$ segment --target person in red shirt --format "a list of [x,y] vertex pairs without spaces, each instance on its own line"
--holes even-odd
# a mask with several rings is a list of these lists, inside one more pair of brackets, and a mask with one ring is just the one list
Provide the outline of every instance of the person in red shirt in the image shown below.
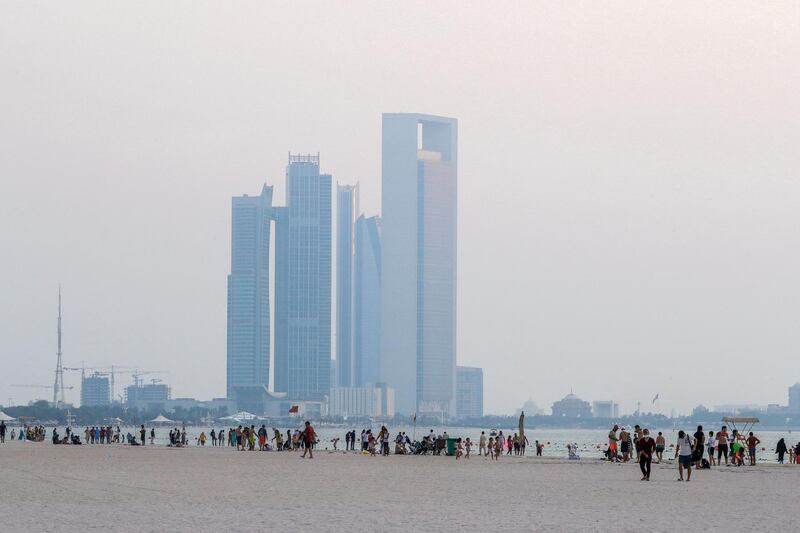
[[313,454],[312,447],[316,440],[316,435],[314,430],[309,421],[305,421],[305,427],[302,433],[302,437],[304,445],[304,451],[301,458],[305,458],[307,452],[309,455],[309,459],[313,459]]
[[753,432],[749,432],[749,436],[746,440],[748,448],[749,454],[749,461],[751,466],[756,464],[756,457],[757,445],[761,442],[758,438],[754,436]]

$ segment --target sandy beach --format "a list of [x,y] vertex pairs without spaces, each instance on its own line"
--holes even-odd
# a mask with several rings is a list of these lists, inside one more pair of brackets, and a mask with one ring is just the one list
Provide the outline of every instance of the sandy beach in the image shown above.
[[769,465],[696,471],[691,483],[678,483],[674,465],[655,465],[651,482],[641,482],[637,465],[616,465],[594,460],[575,462],[555,459],[504,457],[495,463],[473,455],[469,461],[445,457],[391,456],[387,458],[320,451],[313,460],[302,460],[296,452],[237,452],[229,448],[188,448],[108,446],[54,446],[48,443],[7,443],[0,446],[0,531],[127,530],[222,531],[232,527],[242,531],[508,531],[664,531],[690,527],[710,531],[737,529],[759,531],[795,528],[794,495],[800,479],[800,466]]

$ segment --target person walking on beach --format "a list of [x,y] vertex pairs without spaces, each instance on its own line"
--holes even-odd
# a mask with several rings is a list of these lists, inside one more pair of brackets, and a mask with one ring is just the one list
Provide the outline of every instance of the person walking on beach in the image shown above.
[[756,465],[756,457],[757,445],[761,442],[758,438],[754,436],[753,432],[749,432],[749,436],[746,440],[748,448],[749,456],[749,464],[752,466]]
[[313,459],[313,450],[312,452],[313,445],[316,439],[316,434],[314,430],[309,421],[306,421],[302,436],[305,447],[302,457],[304,459],[307,451],[309,455],[309,459]]
[[493,460],[494,458],[494,439],[493,437],[489,437],[488,442],[488,454],[484,454],[484,458],[488,457]]
[[536,456],[541,457],[542,455],[542,449],[543,447],[537,439],[535,442],[536,452]]
[[485,457],[486,453],[486,445],[487,441],[486,438],[485,431],[482,431],[479,440],[479,456],[484,455]]
[[5,441],[5,437],[7,428],[5,423],[4,421],[0,421],[0,443],[4,443]]
[[708,459],[710,466],[715,466],[716,460],[714,456],[716,445],[716,440],[714,436],[714,431],[709,431],[708,437],[706,443],[708,449],[708,453],[709,457]]
[[465,459],[469,459],[470,457],[470,452],[472,445],[472,443],[469,437],[467,437],[465,443]]
[[639,464],[643,475],[642,481],[650,481],[652,457],[655,450],[655,441],[650,437],[649,430],[645,428],[642,433],[642,437],[638,440],[637,444]]
[[146,434],[146,430],[143,424],[140,427],[140,431],[141,445],[145,447]]
[[725,460],[725,464],[727,467],[728,463],[729,436],[727,430],[727,426],[722,426],[721,430],[716,434],[717,460],[717,465],[721,466],[721,459],[724,454]]
[[503,451],[503,446],[504,440],[502,436],[502,431],[500,435],[495,441],[495,460],[496,460],[502,455]]
[[678,481],[684,481],[683,473],[685,468],[687,472],[686,482],[690,481],[692,468],[692,461],[694,452],[691,437],[682,430],[680,430],[678,434],[678,439],[676,445],[676,456],[679,460],[679,477]]

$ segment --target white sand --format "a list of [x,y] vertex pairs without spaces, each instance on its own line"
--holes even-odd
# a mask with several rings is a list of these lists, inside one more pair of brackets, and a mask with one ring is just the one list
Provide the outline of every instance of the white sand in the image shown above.
[[637,465],[615,465],[594,461],[569,462],[547,459],[505,457],[494,463],[474,455],[469,461],[445,457],[370,457],[319,452],[313,460],[301,460],[297,453],[237,452],[229,448],[185,448],[109,446],[54,446],[49,443],[7,443],[0,446],[0,531],[85,531],[103,528],[108,531],[299,531],[544,531],[796,531],[796,494],[800,476],[800,466],[763,466],[699,471],[690,483],[677,483],[675,466],[654,466],[653,482],[641,482]]

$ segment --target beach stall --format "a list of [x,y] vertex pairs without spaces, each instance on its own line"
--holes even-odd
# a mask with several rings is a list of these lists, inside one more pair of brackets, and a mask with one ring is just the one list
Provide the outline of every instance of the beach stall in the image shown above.
[[[745,435],[752,430],[755,424],[759,422],[759,418],[755,417],[735,416],[730,417],[723,417],[722,422],[730,426],[732,430],[736,430],[739,435]],[[741,424],[741,429],[736,425]]]

